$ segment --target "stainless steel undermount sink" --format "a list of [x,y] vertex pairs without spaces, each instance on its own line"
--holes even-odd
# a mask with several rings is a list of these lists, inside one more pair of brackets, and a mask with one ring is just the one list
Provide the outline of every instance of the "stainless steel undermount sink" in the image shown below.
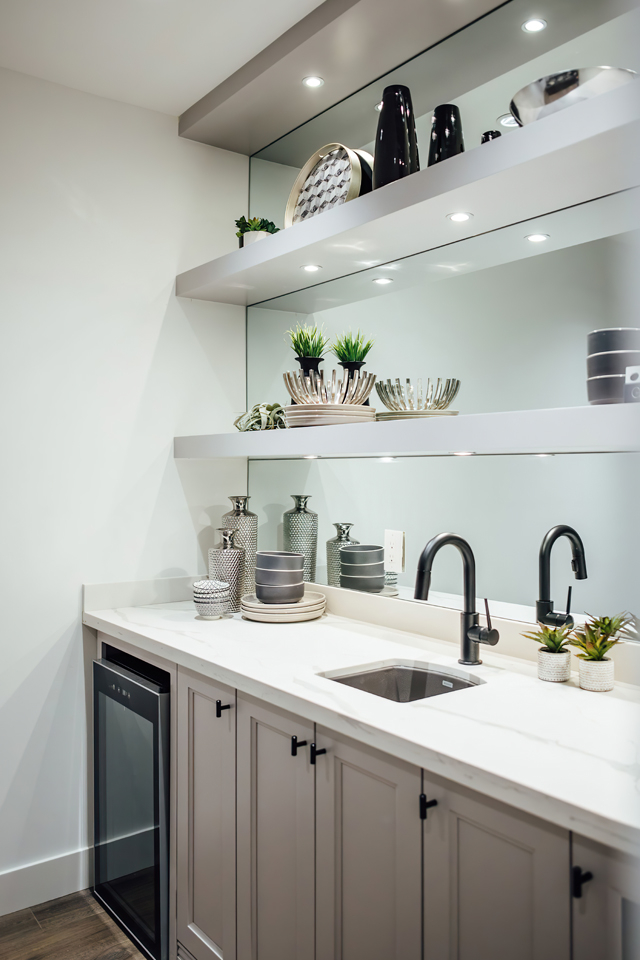
[[398,663],[373,668],[361,669],[357,672],[338,676],[323,675],[327,678],[380,697],[402,703],[424,699],[473,687],[486,682],[463,672],[453,671],[428,664],[421,666]]

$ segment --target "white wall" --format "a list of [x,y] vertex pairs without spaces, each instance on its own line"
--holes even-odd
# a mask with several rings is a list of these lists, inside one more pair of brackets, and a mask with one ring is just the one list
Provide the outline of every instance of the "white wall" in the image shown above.
[[85,701],[81,620],[81,583],[150,578],[205,570],[203,555],[228,495],[244,491],[246,463],[173,463],[173,435],[227,430],[244,405],[244,311],[237,307],[176,300],[173,293],[174,274],[236,247],[234,219],[247,209],[247,158],[178,138],[175,118],[85,94],[9,71],[0,71],[0,126],[4,133],[0,162],[0,312],[2,332],[0,355],[0,408],[3,466],[0,476],[0,581],[3,600],[0,644],[0,915],[86,885],[87,837]]

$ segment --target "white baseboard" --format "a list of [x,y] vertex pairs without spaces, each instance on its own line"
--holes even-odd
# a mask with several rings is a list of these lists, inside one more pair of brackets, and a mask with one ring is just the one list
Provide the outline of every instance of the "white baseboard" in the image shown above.
[[0,873],[0,916],[18,911],[87,888],[89,884],[90,847]]

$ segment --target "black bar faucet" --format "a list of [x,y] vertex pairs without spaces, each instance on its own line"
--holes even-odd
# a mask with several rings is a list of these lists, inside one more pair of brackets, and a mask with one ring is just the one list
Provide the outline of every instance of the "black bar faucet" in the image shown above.
[[447,533],[441,533],[430,540],[422,552],[418,564],[414,598],[427,601],[429,593],[432,567],[436,555],[442,547],[449,544],[455,546],[462,556],[464,577],[464,609],[461,615],[461,645],[459,663],[472,666],[481,664],[478,654],[480,643],[495,645],[499,639],[499,631],[492,629],[487,600],[485,602],[488,627],[484,628],[479,625],[479,616],[475,608],[475,592],[476,588],[475,575],[475,560],[473,552],[468,542],[458,535]]
[[556,540],[563,536],[567,537],[571,543],[572,557],[571,566],[577,580],[583,580],[587,578],[586,562],[583,543],[577,531],[568,525],[556,525],[548,531],[542,542],[539,557],[539,599],[536,604],[536,618],[539,623],[557,628],[564,626],[573,627],[574,621],[569,613],[570,605],[571,587],[569,591],[566,613],[560,613],[553,610],[553,602],[550,598],[550,569],[551,551]]

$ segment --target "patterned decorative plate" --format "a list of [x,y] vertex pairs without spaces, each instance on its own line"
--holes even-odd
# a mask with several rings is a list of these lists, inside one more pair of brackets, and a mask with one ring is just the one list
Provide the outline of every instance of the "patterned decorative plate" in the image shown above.
[[286,208],[284,224],[285,228],[327,211],[348,201],[371,189],[371,174],[374,159],[363,151],[354,151],[341,144],[333,143],[324,146],[313,155],[303,167],[294,184]]

